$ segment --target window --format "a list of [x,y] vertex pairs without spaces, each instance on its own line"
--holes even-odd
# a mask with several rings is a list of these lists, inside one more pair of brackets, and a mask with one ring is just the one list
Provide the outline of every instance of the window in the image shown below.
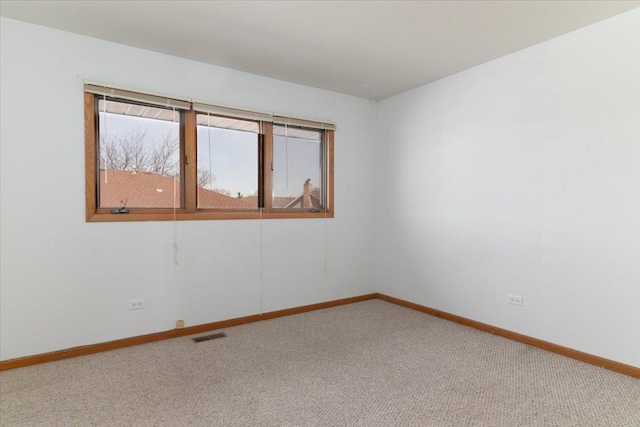
[[197,126],[197,154],[198,176],[197,207],[201,209],[225,209],[236,210],[259,209],[258,190],[259,186],[258,171],[259,133],[260,129],[259,122],[236,119],[208,114],[197,114],[196,118]]
[[98,206],[102,208],[167,208],[182,207],[181,174],[179,158],[181,137],[180,132],[181,115],[179,111],[158,108],[152,106],[112,100],[105,97],[97,101],[99,138],[97,151],[99,155]]
[[306,209],[312,209],[316,210],[324,208],[323,182],[325,178],[324,172],[324,136],[321,130],[292,126],[273,124],[273,208]]
[[86,221],[115,221],[276,218],[333,218],[333,126],[321,123],[196,103],[189,100],[169,98],[95,85],[85,84]]

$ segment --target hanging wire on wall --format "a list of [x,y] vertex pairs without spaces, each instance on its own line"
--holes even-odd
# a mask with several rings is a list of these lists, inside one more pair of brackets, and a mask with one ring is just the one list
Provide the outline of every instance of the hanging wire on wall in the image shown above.
[[289,186],[289,166],[288,145],[288,126],[285,122],[285,155],[286,181],[286,185],[287,195],[290,195],[288,194]]
[[208,154],[209,176],[209,190],[213,189],[212,181],[213,183],[212,164],[211,140],[211,133],[210,114],[211,113],[207,112],[208,120]]
[[321,156],[322,166],[323,184],[321,189],[320,198],[324,206],[324,261],[325,283],[327,278],[328,238],[328,222],[327,218],[328,202],[327,198],[329,181],[328,173],[326,173],[328,164],[328,141],[327,132],[323,130],[322,135],[324,142],[321,146],[323,147],[322,151],[323,155]]
[[260,308],[259,312],[261,317],[263,313],[263,301],[264,291],[263,268],[263,227],[263,217],[262,215],[263,211],[263,207],[259,207],[259,211],[260,219],[259,217],[260,227]]
[[326,280],[327,272],[327,267],[328,245],[328,237],[327,216],[327,209],[325,206],[324,215],[324,266],[325,278]]

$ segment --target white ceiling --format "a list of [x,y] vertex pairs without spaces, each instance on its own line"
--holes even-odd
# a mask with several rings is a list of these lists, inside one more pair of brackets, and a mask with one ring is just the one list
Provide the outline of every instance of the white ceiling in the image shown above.
[[371,99],[382,99],[469,68],[640,6],[640,1],[307,1],[2,1],[0,5],[0,15],[7,17],[133,46],[292,82]]

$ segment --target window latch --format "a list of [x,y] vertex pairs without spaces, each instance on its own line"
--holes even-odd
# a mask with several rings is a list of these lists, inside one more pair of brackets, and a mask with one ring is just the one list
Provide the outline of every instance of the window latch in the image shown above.
[[114,214],[127,214],[129,213],[129,209],[125,208],[125,204],[123,200],[121,200],[117,209],[111,210],[111,213]]

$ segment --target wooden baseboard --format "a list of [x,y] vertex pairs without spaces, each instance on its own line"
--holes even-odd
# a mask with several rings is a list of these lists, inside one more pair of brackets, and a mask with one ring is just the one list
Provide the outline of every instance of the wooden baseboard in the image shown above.
[[640,368],[607,359],[514,332],[404,300],[378,293],[377,293],[280,310],[257,315],[253,315],[183,328],[90,345],[8,360],[0,362],[0,371],[18,368],[97,353],[142,344],[206,332],[281,317],[374,299],[379,299],[467,326],[575,359],[633,377],[640,378]]
[[382,300],[457,323],[497,335],[555,353],[601,367],[633,377],[640,378],[640,368],[590,354],[521,334],[459,316],[421,305],[382,294],[377,293],[376,297]]
[[226,320],[155,333],[112,341],[29,356],[4,361],[0,361],[0,371],[18,368],[102,352],[158,341],[195,334],[266,320],[323,309],[348,304],[375,299],[377,294],[368,294],[359,296],[275,311]]

